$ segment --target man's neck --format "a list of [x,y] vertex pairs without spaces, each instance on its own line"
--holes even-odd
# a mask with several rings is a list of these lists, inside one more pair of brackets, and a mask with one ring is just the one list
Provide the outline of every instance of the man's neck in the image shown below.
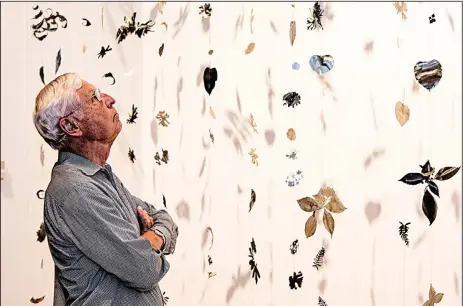
[[71,152],[86,158],[99,166],[104,167],[107,160],[109,156],[111,145],[109,144],[105,144],[98,142],[91,142],[87,141],[84,143],[77,143],[71,146]]

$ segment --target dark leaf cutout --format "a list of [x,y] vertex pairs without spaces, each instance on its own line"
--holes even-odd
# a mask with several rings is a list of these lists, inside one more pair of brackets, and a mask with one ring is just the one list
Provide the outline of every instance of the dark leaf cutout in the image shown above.
[[313,267],[317,269],[318,270],[321,266],[323,262],[323,260],[325,253],[325,249],[326,248],[322,247],[317,254],[314,260]]
[[460,167],[444,167],[440,169],[435,176],[436,181],[437,180],[441,180],[441,181],[450,179],[451,178],[459,171]]
[[136,159],[134,152],[135,151],[130,148],[129,149],[128,156],[132,163],[134,163],[134,162]]
[[436,218],[438,209],[437,204],[434,198],[430,192],[426,189],[423,198],[422,205],[422,209],[424,213],[428,219],[430,223],[429,225],[433,225],[432,224]]
[[45,297],[46,296],[41,296],[43,297],[37,298],[31,297],[30,302],[34,304],[37,304],[43,301]]
[[137,13],[135,11],[130,19],[124,16],[124,21],[125,25],[120,26],[116,34],[116,39],[117,43],[120,43],[127,38],[128,35],[133,34],[137,35],[140,38],[145,35],[149,32],[153,32],[152,28],[156,23],[151,20],[144,23],[137,22],[135,21]]
[[[59,14],[59,12],[54,13],[50,8],[46,9],[47,14],[45,14],[43,10],[41,10],[31,18],[37,23],[32,24],[31,27],[34,37],[40,41],[43,41],[47,37],[50,32],[56,32],[60,25],[63,28],[67,28],[67,20],[64,16]],[[34,12],[40,8],[37,5],[33,7]],[[44,16],[47,15],[48,17]]]
[[297,272],[299,273],[294,272],[292,273],[294,274],[289,277],[289,285],[290,289],[292,289],[297,290],[296,283],[298,287],[301,288],[303,279],[303,275],[301,271]]
[[409,246],[408,232],[409,228],[407,227],[411,224],[410,222],[406,223],[399,222],[400,224],[399,230],[399,234],[403,241],[405,242],[406,246]]
[[85,27],[87,27],[91,25],[91,23],[88,19],[84,18],[82,18],[82,20],[81,24]]
[[37,241],[42,242],[45,240],[46,236],[45,225],[43,221],[42,224],[40,226],[39,230],[37,232]]
[[290,246],[290,251],[292,255],[296,254],[298,249],[299,245],[298,239],[295,240],[295,242],[294,240]]
[[44,66],[40,67],[39,71],[39,75],[41,80],[44,85],[47,85],[45,84],[44,75]]
[[162,56],[164,49],[164,44],[163,42],[159,49],[158,54],[159,52],[159,56]]
[[166,203],[166,199],[164,195],[162,195],[163,197],[163,204],[165,208],[167,208]]
[[429,181],[428,184],[429,188],[433,194],[434,193],[436,196],[440,197],[439,194],[439,190],[437,184],[433,181]]
[[129,113],[129,119],[127,119],[127,123],[129,124],[133,124],[137,122],[134,121],[138,118],[138,110],[137,110],[138,108],[133,105],[132,106],[132,111],[133,112]]
[[428,159],[424,165],[420,166],[421,170],[421,174],[426,178],[429,178],[433,173],[434,175],[435,168],[431,166],[431,165]]
[[215,82],[217,81],[218,77],[218,73],[216,69],[217,68],[212,68],[206,67],[204,72],[203,79],[206,92],[210,95],[211,95],[212,91],[215,87]]
[[308,25],[307,30],[315,30],[321,28],[323,31],[322,19],[324,12],[324,10],[323,10],[318,2],[315,2],[314,7],[310,10],[311,12],[310,16],[311,17],[307,18],[307,23]]
[[61,55],[61,48],[60,48],[57,54],[56,58],[55,73],[56,75],[60,67],[62,58]]
[[296,92],[288,92],[283,96],[283,100],[285,101],[283,104],[283,106],[288,105],[286,106],[291,107],[293,108],[301,103],[301,99],[300,95]]
[[169,297],[165,295],[167,294],[166,293],[164,290],[163,295],[163,305],[167,305],[168,301],[169,301]]
[[251,246],[249,249],[250,256],[249,254],[248,257],[250,257],[249,263],[252,273],[252,278],[254,278],[257,285],[257,283],[261,276],[254,258],[254,254],[255,255],[257,251],[256,246],[254,239],[252,237]]
[[102,46],[99,53],[97,54],[98,58],[104,58],[105,55],[110,51],[112,51],[112,47],[111,49],[110,45],[107,45],[107,47]]
[[44,199],[44,195],[42,195],[44,192],[44,190],[38,190],[36,194],[36,196],[40,199]]
[[251,198],[249,206],[249,212],[251,211],[256,201],[256,194],[254,190],[252,188],[251,191]]
[[214,264],[213,263],[212,259],[210,255],[208,255],[208,264],[210,265]]
[[101,77],[106,78],[110,78],[112,79],[112,83],[108,85],[114,85],[116,81],[115,78],[111,72],[109,72],[105,74]]
[[199,8],[199,12],[200,16],[202,14],[204,19],[205,16],[210,17],[212,12],[212,8],[210,3],[205,3],[205,4],[200,6]]
[[400,181],[406,184],[411,185],[416,185],[424,182],[425,178],[421,173],[409,173],[407,174],[398,181]]
[[318,306],[328,306],[328,304],[319,296],[318,302]]

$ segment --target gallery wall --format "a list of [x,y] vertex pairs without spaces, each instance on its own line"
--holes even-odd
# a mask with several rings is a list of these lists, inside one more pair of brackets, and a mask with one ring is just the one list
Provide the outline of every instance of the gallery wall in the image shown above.
[[[160,284],[168,305],[312,305],[351,306],[422,305],[428,300],[431,283],[443,305],[461,305],[461,269],[462,246],[461,199],[462,116],[461,3],[406,3],[406,7],[389,3],[319,3],[324,13],[315,29],[308,29],[307,18],[313,15],[314,3],[210,3],[210,16],[200,11],[201,2],[143,3],[37,3],[2,3],[1,159],[5,161],[6,174],[1,183],[1,304],[20,306],[45,296],[40,305],[52,305],[54,270],[46,239],[40,243],[37,233],[43,220],[43,201],[37,197],[37,191],[46,189],[57,154],[40,137],[31,121],[35,95],[44,85],[39,74],[42,66],[45,84],[64,72],[75,72],[114,97],[124,128],[113,146],[108,163],[132,193],[170,213],[180,228],[175,254],[167,256],[172,268]],[[49,8],[67,19],[67,27],[59,27],[40,42],[33,34],[34,15]],[[135,12],[139,30],[150,20],[155,24],[145,35],[130,34],[118,44],[117,31]],[[206,68],[216,68],[217,78],[212,89],[204,79]],[[432,69],[430,77],[424,77],[414,70],[417,66]],[[426,175],[427,160],[435,170],[430,184]],[[169,114],[165,127],[159,122],[159,111]],[[128,124],[133,105],[139,116]],[[315,55],[326,61],[324,66],[315,66]],[[408,227],[406,235],[398,234],[401,223]],[[292,276],[302,273],[302,281],[292,283]],[[157,161],[156,152],[162,158],[165,150],[170,158]],[[129,158],[129,149],[134,151],[135,160]],[[319,253],[319,268],[313,267]],[[116,81],[103,76],[110,72]],[[426,183],[411,186],[417,179]],[[56,73],[58,52],[61,59]],[[431,210],[438,207],[435,219]],[[109,45],[111,49],[100,54]]]

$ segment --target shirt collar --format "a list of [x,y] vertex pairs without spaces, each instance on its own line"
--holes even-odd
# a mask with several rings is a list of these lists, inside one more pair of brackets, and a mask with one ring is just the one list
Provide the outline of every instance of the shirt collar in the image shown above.
[[[91,161],[86,158],[71,152],[63,151],[59,151],[58,160],[57,164],[66,164],[73,165],[87,175],[92,177],[96,173],[103,168]],[[110,164],[105,164],[105,169],[111,170]]]

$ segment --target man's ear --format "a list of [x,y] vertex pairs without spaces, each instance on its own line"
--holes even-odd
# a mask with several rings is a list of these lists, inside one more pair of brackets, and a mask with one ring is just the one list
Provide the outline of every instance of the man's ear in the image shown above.
[[68,135],[78,137],[83,135],[83,133],[81,129],[73,122],[67,118],[61,118],[59,122],[59,124],[62,130]]

